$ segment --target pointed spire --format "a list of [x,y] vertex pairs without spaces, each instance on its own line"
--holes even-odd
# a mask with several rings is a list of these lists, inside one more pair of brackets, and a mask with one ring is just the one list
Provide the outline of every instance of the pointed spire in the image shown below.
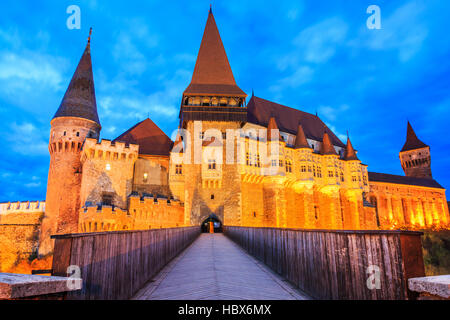
[[310,148],[310,147],[307,141],[302,125],[299,122],[297,133],[294,147],[295,149],[306,148]]
[[[278,128],[275,117],[272,115],[269,120],[269,121],[267,129],[267,141],[283,141]],[[276,131],[271,131],[273,130],[278,130],[276,134]]]
[[354,149],[352,145],[347,130],[347,143],[346,148],[344,154],[344,160],[359,160]]
[[246,95],[236,84],[221,38],[211,8],[210,10],[207,21],[194,70],[190,84],[184,93],[187,94],[232,95],[245,97]]
[[333,145],[332,144],[329,136],[327,132],[325,131],[323,136],[323,140],[321,145],[320,152],[323,155],[337,155],[336,150],[335,150]]
[[91,120],[99,124],[100,122],[98,117],[95,93],[94,83],[90,50],[90,40],[92,31],[92,27],[91,29],[87,44],[84,52],[75,71],[61,103],[54,117],[54,118],[63,117],[76,117]]
[[87,46],[90,48],[90,44],[92,32],[92,28],[91,26],[89,33]]
[[417,138],[417,137],[409,121],[407,123],[407,136],[406,141],[402,149],[401,148],[401,152],[406,151],[422,148],[428,147],[428,145],[427,145]]
[[254,97],[254,89],[252,87],[252,97]]

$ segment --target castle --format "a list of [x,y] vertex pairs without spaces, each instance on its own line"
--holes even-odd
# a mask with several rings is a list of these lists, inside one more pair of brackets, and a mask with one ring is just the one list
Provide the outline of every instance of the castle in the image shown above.
[[173,141],[149,119],[140,122],[113,140],[99,139],[101,127],[97,109],[90,51],[90,38],[61,103],[51,123],[49,144],[50,160],[46,201],[32,205],[9,203],[1,205],[0,228],[6,229],[23,216],[33,216],[35,240],[29,252],[39,248],[39,255],[51,254],[53,246],[50,235],[60,233],[90,232],[145,229],[198,225],[211,218],[226,225],[314,229],[433,229],[450,228],[450,219],[444,188],[432,178],[430,148],[418,138],[408,121],[406,142],[400,153],[400,161],[406,176],[369,172],[366,164],[361,163],[349,138],[345,144],[315,115],[275,103],[252,95],[247,103],[247,96],[237,85],[213,16],[210,9],[191,81],[181,97],[178,134]]

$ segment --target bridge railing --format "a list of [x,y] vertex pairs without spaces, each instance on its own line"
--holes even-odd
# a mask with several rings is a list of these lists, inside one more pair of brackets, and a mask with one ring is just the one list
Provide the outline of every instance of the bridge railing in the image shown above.
[[415,299],[415,294],[408,290],[407,280],[411,278],[424,276],[424,267],[420,237],[423,233],[404,231],[355,231],[333,230],[314,230],[238,227],[224,226],[224,233],[246,250],[306,293],[317,299],[349,299],[353,300],[390,299]]
[[[52,236],[55,240],[52,271],[53,276],[70,276],[81,277],[83,281],[82,290],[67,293],[66,299],[82,300],[105,299],[129,299],[140,289],[172,259],[196,239],[200,232],[200,227],[188,227],[146,230],[140,231],[122,231],[93,233],[58,235]],[[78,270],[82,273],[77,276],[74,272]]]

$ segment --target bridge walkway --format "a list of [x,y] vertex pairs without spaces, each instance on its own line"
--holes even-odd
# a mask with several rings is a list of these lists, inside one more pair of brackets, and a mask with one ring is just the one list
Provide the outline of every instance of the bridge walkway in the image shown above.
[[203,234],[170,263],[153,279],[132,298],[135,300],[305,300],[309,298],[263,264],[248,254],[236,244],[222,234]]

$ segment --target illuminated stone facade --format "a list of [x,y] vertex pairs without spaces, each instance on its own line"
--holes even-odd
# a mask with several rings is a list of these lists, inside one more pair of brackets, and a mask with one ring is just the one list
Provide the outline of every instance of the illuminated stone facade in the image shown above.
[[[349,138],[345,145],[317,116],[253,96],[247,101],[247,96],[236,84],[213,16],[210,11],[191,82],[182,95],[178,136],[174,144],[150,119],[143,120],[114,140],[99,139],[101,128],[97,113],[89,42],[59,108],[52,121],[49,144],[50,160],[44,221],[33,224],[40,235],[24,252],[39,245],[39,255],[51,253],[53,245],[50,239],[50,234],[61,233],[129,230],[199,225],[212,215],[226,225],[316,229],[433,229],[448,228],[450,222],[445,190],[432,178],[430,148],[418,139],[408,122],[407,142],[399,155],[406,177],[368,172],[368,166],[360,162]],[[14,232],[11,225],[3,233]],[[6,224],[1,216],[0,228]],[[35,215],[25,210],[22,215]]]

